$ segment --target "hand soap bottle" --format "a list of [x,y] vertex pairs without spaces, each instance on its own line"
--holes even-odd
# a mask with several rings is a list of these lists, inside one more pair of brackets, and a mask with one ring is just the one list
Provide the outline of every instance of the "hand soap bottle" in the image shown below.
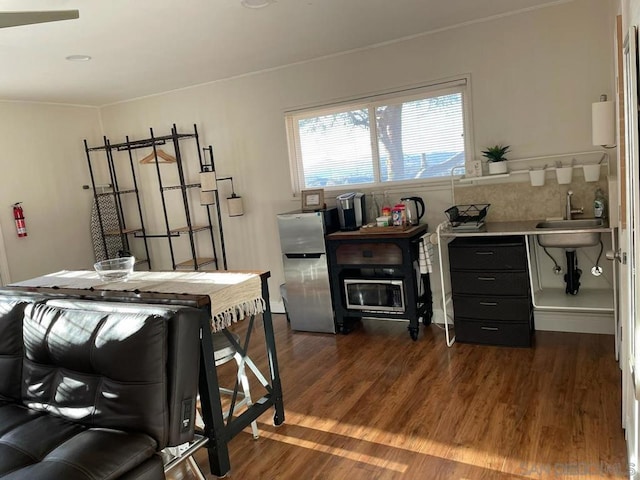
[[606,217],[607,210],[606,203],[606,199],[604,194],[600,188],[598,188],[595,193],[594,202],[594,215],[596,218],[600,218],[604,220]]

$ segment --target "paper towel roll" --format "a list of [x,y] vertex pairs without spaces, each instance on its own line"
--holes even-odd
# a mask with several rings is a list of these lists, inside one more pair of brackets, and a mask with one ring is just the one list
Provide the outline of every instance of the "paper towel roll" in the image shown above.
[[592,141],[593,145],[610,145],[608,146],[615,145],[615,105],[613,101],[601,101],[592,104]]
[[242,197],[236,195],[232,195],[232,197],[227,197],[228,205],[228,213],[230,217],[238,216],[242,216],[244,214]]
[[200,204],[204,206],[205,205],[211,205],[215,204],[215,193],[212,191],[200,191]]
[[216,171],[206,171],[200,173],[200,178],[201,190],[204,192],[208,192],[217,190]]

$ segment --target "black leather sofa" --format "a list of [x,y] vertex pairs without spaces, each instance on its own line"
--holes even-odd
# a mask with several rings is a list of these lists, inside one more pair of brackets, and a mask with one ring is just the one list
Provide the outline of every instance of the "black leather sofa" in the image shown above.
[[180,445],[193,439],[200,350],[199,339],[202,312],[196,309],[167,305],[149,305],[53,298],[1,290],[0,295],[0,480],[165,479],[160,451],[168,446]]

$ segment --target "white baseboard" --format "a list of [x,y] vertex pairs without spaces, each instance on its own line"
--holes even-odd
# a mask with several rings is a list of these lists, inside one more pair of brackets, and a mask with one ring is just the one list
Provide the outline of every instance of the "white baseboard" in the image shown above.
[[284,304],[282,301],[270,300],[270,304],[271,312],[273,313],[284,314],[285,312]]

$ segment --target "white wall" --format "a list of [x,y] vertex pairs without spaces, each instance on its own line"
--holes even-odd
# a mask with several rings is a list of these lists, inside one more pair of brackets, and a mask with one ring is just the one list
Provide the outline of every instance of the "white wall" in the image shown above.
[[[287,147],[283,117],[285,110],[303,106],[322,104],[468,73],[471,74],[474,142],[476,157],[485,146],[500,142],[512,145],[513,158],[591,150],[590,133],[590,107],[602,93],[613,95],[613,43],[614,13],[610,4],[601,0],[578,0],[565,4],[457,28],[405,41],[253,75],[105,107],[101,111],[106,135],[117,142],[127,134],[134,138],[147,137],[149,127],[166,132],[175,121],[181,129],[196,123],[201,133],[203,146],[210,143],[216,148],[217,171],[234,176],[237,191],[245,197],[245,217],[223,219],[230,269],[267,269],[272,272],[271,295],[277,297],[277,286],[283,279],[275,217],[277,213],[297,208],[299,203],[291,194]],[[426,188],[412,191],[425,197],[428,208],[428,221],[433,227],[444,219],[443,210],[450,205],[450,190]]]
[[[2,283],[14,282],[63,269],[92,268],[93,254],[88,226],[92,197],[88,190],[83,190],[81,185],[89,183],[89,175],[82,141],[85,137],[95,141],[100,138],[99,111],[94,108],[11,102],[0,102],[0,170],[2,174],[0,193],[0,229],[3,239],[8,267],[8,275],[3,274]],[[17,238],[11,206],[17,202],[23,202],[28,234],[25,238]]]

